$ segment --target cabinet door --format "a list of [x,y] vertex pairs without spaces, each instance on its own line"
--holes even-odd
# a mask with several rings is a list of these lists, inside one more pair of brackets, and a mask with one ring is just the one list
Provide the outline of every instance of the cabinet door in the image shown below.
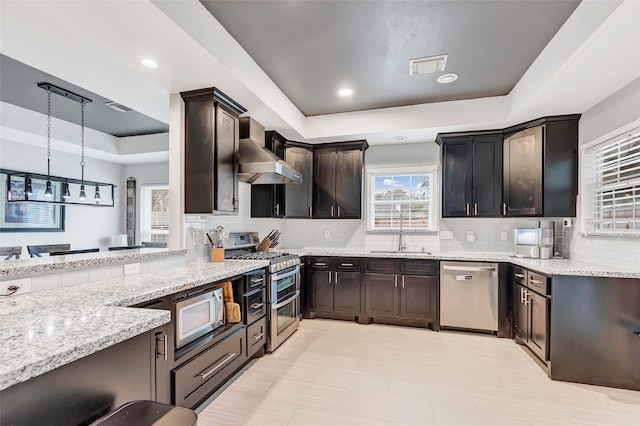
[[528,289],[516,283],[512,283],[513,311],[513,328],[514,334],[518,336],[523,342],[527,342],[528,330],[528,317],[527,306],[524,305],[523,298],[523,293]]
[[214,123],[214,104],[211,100],[185,101],[185,213],[211,213],[214,206],[213,200],[214,192],[215,156]]
[[361,312],[361,274],[358,272],[341,272],[339,271],[334,273],[335,282],[334,291],[334,312],[358,314]]
[[438,320],[437,306],[438,298],[438,281],[436,277],[430,276],[402,275],[401,280],[400,303],[400,310],[399,314],[400,318],[422,320]]
[[336,187],[336,209],[335,216],[341,218],[346,218],[361,219],[362,187],[363,152],[359,149],[337,151],[336,175],[335,179]]
[[542,215],[542,187],[543,171],[542,167],[543,147],[543,126],[538,126],[512,135],[504,140],[504,161],[503,202],[506,203],[508,216]]
[[[273,217],[284,217],[285,207],[285,184],[277,184],[272,186],[272,193]],[[271,151],[279,158],[284,160],[285,156],[285,146],[284,142],[274,137],[271,142]]]
[[313,214],[313,218],[330,218],[336,215],[335,201],[336,181],[336,173],[337,155],[335,149],[318,149],[314,151],[313,182],[314,187]]
[[528,291],[528,301],[529,321],[527,346],[541,359],[545,361],[549,359],[548,345],[549,327],[549,309],[550,301],[544,297],[539,295],[534,292]]
[[471,207],[471,214],[480,217],[497,217],[501,216],[502,197],[502,169],[503,165],[502,150],[502,135],[489,135],[487,136],[479,136],[473,138],[473,204]]
[[367,316],[398,317],[398,275],[392,274],[383,274],[369,273],[364,275],[365,283],[365,312]]
[[443,213],[443,217],[457,217],[469,215],[471,211],[472,193],[472,172],[473,168],[472,157],[473,151],[471,137],[465,137],[461,138],[454,138],[448,139],[443,142],[443,155],[442,159],[443,165],[443,182],[442,187]]
[[334,304],[333,271],[311,271],[308,275],[309,279],[308,286],[307,286],[309,293],[309,311],[316,311],[333,312]]
[[275,201],[274,189],[275,185],[251,185],[251,217],[273,217],[275,214],[275,208],[274,199]]
[[311,213],[313,184],[313,151],[307,148],[295,146],[285,148],[285,160],[291,167],[302,174],[302,183],[298,184],[290,184],[285,187],[285,205],[284,212],[286,217],[310,217]]
[[237,197],[238,190],[237,167],[238,165],[237,158],[239,139],[239,119],[224,108],[218,104],[216,108],[216,158],[214,210],[228,212],[233,212],[237,211]]

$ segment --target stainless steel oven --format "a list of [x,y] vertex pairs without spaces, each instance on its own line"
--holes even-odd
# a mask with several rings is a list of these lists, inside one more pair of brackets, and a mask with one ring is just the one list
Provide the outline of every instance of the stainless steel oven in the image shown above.
[[269,334],[269,338],[267,341],[267,351],[272,352],[290,336],[293,334],[298,327],[300,322],[299,315],[300,275],[300,265],[292,267],[270,274],[269,279],[269,308],[268,312]]

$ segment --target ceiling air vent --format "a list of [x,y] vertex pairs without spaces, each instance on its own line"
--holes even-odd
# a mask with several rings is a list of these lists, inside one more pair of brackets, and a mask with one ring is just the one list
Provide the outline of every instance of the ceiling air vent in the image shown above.
[[117,111],[122,112],[127,112],[132,111],[132,109],[113,101],[109,101],[111,102],[105,102],[105,105]]
[[412,59],[409,62],[410,67],[409,72],[410,75],[414,75],[438,72],[444,71],[446,64],[448,55],[445,54],[436,56]]

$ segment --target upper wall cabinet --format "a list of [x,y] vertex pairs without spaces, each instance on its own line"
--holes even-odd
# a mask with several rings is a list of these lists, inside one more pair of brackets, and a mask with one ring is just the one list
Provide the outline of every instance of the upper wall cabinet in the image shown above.
[[488,134],[465,134],[440,135],[438,141],[442,146],[443,181],[442,188],[442,217],[497,217],[501,216],[502,190],[502,134],[498,133]]
[[314,148],[313,185],[313,218],[333,218],[360,219],[362,215],[362,179],[364,163],[364,152],[368,146],[367,141],[356,141],[321,145]]
[[301,173],[302,177],[302,182],[298,184],[285,185],[285,216],[292,218],[308,218],[312,217],[313,165],[313,150],[311,146],[295,142],[287,142],[285,149],[285,161],[294,169]]
[[[296,186],[299,184],[262,184],[251,186],[251,217],[284,217],[285,213],[285,193],[287,185]],[[286,139],[281,135],[275,131],[265,131],[265,147],[273,152],[280,159],[285,159],[285,147]]]
[[239,136],[239,115],[247,111],[215,87],[180,93],[185,103],[185,213],[209,213],[232,214],[238,211],[238,158]]
[[548,117],[505,129],[504,147],[503,216],[540,216],[551,217],[576,216],[578,156],[578,122],[581,115],[568,115],[564,116]]

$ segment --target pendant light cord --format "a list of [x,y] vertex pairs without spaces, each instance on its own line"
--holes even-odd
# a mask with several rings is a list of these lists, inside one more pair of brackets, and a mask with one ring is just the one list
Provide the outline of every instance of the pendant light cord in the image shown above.
[[51,135],[51,90],[47,88],[47,97],[48,95],[47,102],[47,166],[48,172],[47,176],[49,181],[50,173],[50,149],[51,141],[50,143]]
[[85,131],[84,124],[84,109],[85,103],[83,99],[81,102],[81,163],[80,161],[81,169],[81,176],[82,184],[84,184],[84,176],[85,158],[85,154],[84,131]]

